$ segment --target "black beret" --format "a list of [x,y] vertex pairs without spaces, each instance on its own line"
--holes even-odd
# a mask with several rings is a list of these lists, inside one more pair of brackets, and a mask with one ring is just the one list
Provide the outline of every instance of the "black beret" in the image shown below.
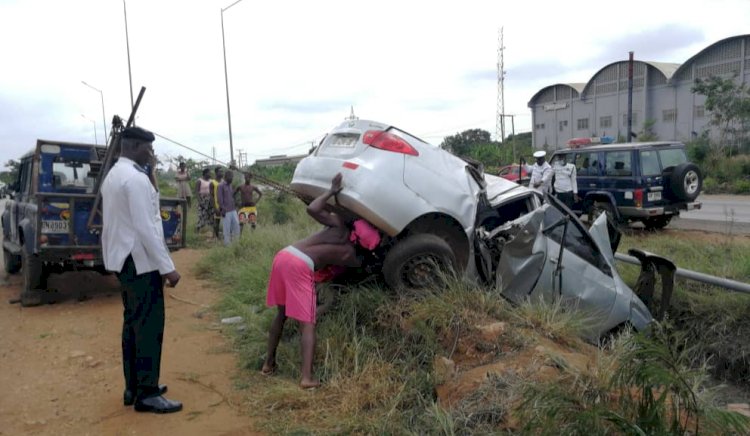
[[122,132],[122,138],[133,139],[146,142],[152,142],[156,139],[153,133],[147,130],[143,129],[139,127],[127,127]]

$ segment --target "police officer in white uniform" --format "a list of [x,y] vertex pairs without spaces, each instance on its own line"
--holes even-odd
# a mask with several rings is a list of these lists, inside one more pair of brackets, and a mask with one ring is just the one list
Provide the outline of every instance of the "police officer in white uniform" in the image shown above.
[[570,163],[566,163],[566,159],[564,154],[558,154],[554,159],[552,167],[554,175],[554,182],[553,184],[555,196],[571,210],[574,203],[579,200],[578,193],[576,168],[574,164]]
[[150,180],[148,172],[144,167],[153,160],[153,133],[138,127],[131,127],[123,130],[120,136],[121,154],[117,162],[106,175],[101,187],[103,224],[102,243],[103,258],[106,269],[116,273],[122,286],[121,290],[124,309],[122,339],[123,367],[126,386],[123,399],[126,406],[133,405],[136,411],[160,413],[176,412],[182,409],[182,403],[162,397],[168,387],[159,384],[160,366],[165,317],[164,308],[163,286],[165,279],[170,286],[175,286],[180,279],[165,244],[159,206],[159,194]]
[[[537,160],[534,165],[526,165],[526,169],[531,175],[529,186],[544,193],[551,193],[551,181],[553,173],[550,165],[545,160],[546,152],[542,150],[533,153],[533,157]],[[521,162],[525,164],[525,160]]]

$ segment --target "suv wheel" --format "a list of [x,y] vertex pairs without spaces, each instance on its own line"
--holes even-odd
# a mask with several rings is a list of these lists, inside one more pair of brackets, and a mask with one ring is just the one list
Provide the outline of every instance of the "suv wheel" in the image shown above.
[[11,254],[7,249],[3,249],[4,262],[4,266],[6,273],[10,274],[14,274],[21,270],[21,261],[20,256]]
[[647,230],[656,230],[661,229],[665,227],[670,223],[672,216],[670,215],[664,215],[660,216],[657,216],[646,218],[642,221],[644,225]]
[[692,201],[696,199],[700,193],[702,186],[702,175],[699,168],[694,164],[686,162],[675,167],[672,172],[669,183],[673,193],[679,200],[688,201]]
[[438,285],[442,282],[443,274],[451,274],[455,269],[457,263],[453,251],[446,241],[433,234],[417,234],[408,237],[397,243],[387,254],[383,264],[383,273],[386,283],[395,290],[412,289],[421,289]]

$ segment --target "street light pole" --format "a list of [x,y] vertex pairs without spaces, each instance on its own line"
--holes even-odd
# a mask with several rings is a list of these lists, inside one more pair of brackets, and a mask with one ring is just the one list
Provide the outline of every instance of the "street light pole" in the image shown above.
[[86,120],[92,123],[94,127],[95,145],[98,145],[98,140],[96,128],[96,123],[95,121],[90,119],[84,115],[82,113],[81,116],[82,117]]
[[91,85],[84,81],[82,81],[82,84],[96,91],[100,94],[101,99],[102,113],[103,126],[105,135],[104,139],[105,143],[106,144],[108,136],[107,134],[105,109],[103,96],[103,92],[97,88]]
[[228,77],[227,69],[226,52],[225,37],[224,28],[223,13],[230,8],[238,3],[243,0],[238,0],[233,3],[225,8],[221,9],[221,23],[222,35],[223,55],[225,75],[225,79],[226,95],[227,103],[228,125],[229,130],[230,152],[230,165],[234,164],[233,141],[231,121],[231,115],[229,94]]

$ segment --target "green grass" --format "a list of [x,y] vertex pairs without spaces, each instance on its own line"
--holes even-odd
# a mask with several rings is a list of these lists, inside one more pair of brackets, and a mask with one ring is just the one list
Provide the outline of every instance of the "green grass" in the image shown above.
[[[717,378],[750,388],[750,333],[750,295],[731,291],[693,281],[678,278],[668,315],[677,328],[685,332],[694,344],[695,357],[708,357],[711,371]],[[744,282],[750,282],[750,240],[730,234],[708,237],[700,233],[685,238],[685,233],[657,233],[652,234],[636,233],[623,237],[619,251],[624,253],[629,248],[638,248],[665,256],[673,261],[678,267]],[[625,281],[633,288],[638,275],[639,267],[619,262],[617,266]]]
[[[705,434],[720,434],[730,429],[746,429],[747,422],[714,408],[710,397],[701,384],[705,375],[700,351],[673,349],[673,341],[624,336],[617,347],[599,350],[582,343],[577,336],[585,321],[559,304],[512,306],[489,290],[454,282],[444,290],[401,296],[375,286],[351,287],[340,292],[334,309],[319,318],[315,373],[325,385],[313,393],[299,390],[299,333],[293,320],[288,321],[277,355],[279,369],[275,377],[262,377],[258,372],[266,351],[267,331],[276,310],[265,307],[265,292],[272,259],[277,251],[321,228],[305,215],[302,204],[286,197],[271,197],[261,206],[257,230],[244,232],[241,241],[229,247],[213,246],[197,265],[199,276],[212,280],[225,294],[216,309],[221,317],[243,315],[245,329],[229,329],[242,368],[234,386],[247,390],[245,412],[255,416],[261,431],[288,434],[479,434],[506,432],[544,434],[544,428],[532,423],[547,423],[558,434],[637,433],[636,427],[666,434],[680,434],[670,417],[670,401],[678,399],[680,414],[689,410],[692,418],[699,417]],[[591,353],[597,358],[583,371],[552,351],[525,374],[510,372],[486,378],[470,395],[450,407],[437,401],[435,389],[448,377],[435,367],[436,359],[457,359],[464,369],[498,359],[515,359],[551,341],[571,353]],[[622,245],[680,254],[677,261],[696,269],[704,259],[667,240],[627,236]],[[706,290],[688,290],[680,284],[676,297],[681,307],[709,305],[701,315],[707,317],[715,306]],[[506,322],[508,332],[495,340],[481,340],[480,326],[495,322]],[[541,380],[532,377],[537,366],[556,368],[558,376]],[[744,249],[731,244],[714,249],[742,255]],[[664,367],[679,369],[678,379],[666,377]],[[726,302],[726,311],[733,310],[738,320],[743,309]],[[738,272],[722,264],[736,278],[744,277],[741,263]],[[723,291],[721,301],[734,301]],[[640,377],[644,374],[656,374],[657,378]]]

